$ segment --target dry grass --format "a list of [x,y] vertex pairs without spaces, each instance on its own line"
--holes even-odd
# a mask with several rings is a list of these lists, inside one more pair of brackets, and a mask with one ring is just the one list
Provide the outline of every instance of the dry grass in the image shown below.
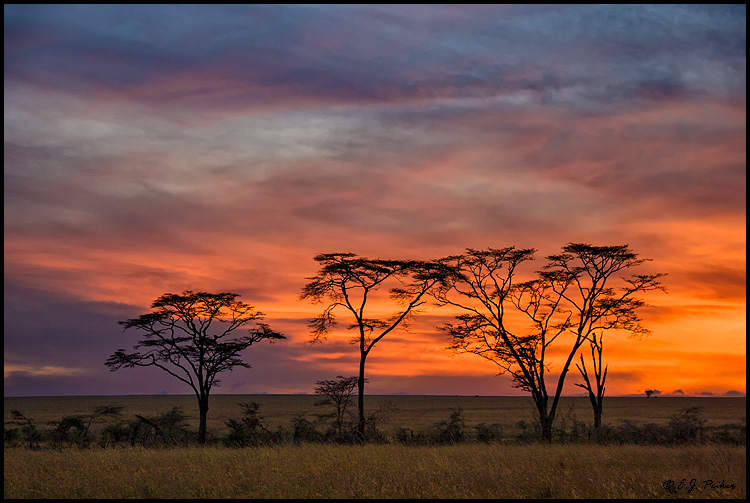
[[[722,445],[696,445],[673,447],[633,445],[521,445],[469,443],[445,446],[406,446],[398,444],[354,446],[286,443],[273,447],[234,449],[217,447],[78,449],[32,451],[21,447],[4,449],[4,498],[548,498],[746,498],[746,447]],[[373,410],[389,400],[397,407],[380,430],[389,433],[398,427],[425,430],[448,417],[450,409],[463,409],[467,430],[479,423],[501,423],[506,437],[514,434],[518,420],[534,421],[529,398],[432,396],[367,396],[368,409]],[[125,397],[77,397],[5,398],[5,421],[10,421],[10,410],[18,409],[42,428],[66,415],[88,414],[101,405],[123,405],[123,418],[132,419],[133,414],[156,415],[180,405],[197,425],[193,396],[129,396]],[[687,407],[703,407],[708,426],[741,422],[746,413],[745,398],[607,398],[604,423],[616,424],[621,420],[665,425],[673,414]],[[256,401],[268,425],[289,428],[291,419],[303,411],[312,417],[318,397],[294,395],[217,395],[212,399],[208,427],[218,439],[227,432],[224,420],[242,415],[237,403]],[[561,415],[589,422],[591,413],[587,398],[565,398],[560,408]],[[663,486],[668,479],[675,482],[671,491]]]
[[[287,444],[275,447],[236,449],[217,448],[141,449],[37,451],[6,448],[4,468],[4,498],[644,498],[746,498],[746,451],[744,447],[710,446],[657,447],[649,446],[531,445],[470,444],[436,447],[408,447],[400,445],[369,445],[359,446]],[[670,491],[664,488],[664,481],[674,480],[677,485],[682,479],[696,479],[696,487],[688,493],[689,485]],[[708,479],[735,488],[713,488],[704,486]]]

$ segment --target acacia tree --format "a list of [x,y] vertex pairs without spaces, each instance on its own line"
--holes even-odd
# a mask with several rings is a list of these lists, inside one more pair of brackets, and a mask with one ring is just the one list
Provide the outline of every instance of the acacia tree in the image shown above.
[[605,384],[608,367],[607,365],[602,372],[603,334],[600,334],[598,341],[594,333],[590,343],[593,365],[595,389],[591,382],[584,360],[582,352],[580,355],[581,365],[575,364],[584,380],[584,384],[576,383],[576,386],[583,388],[587,391],[594,413],[594,428],[600,428],[603,410],[603,399],[605,391]]
[[[333,311],[340,307],[349,312],[355,321],[347,328],[357,330],[353,342],[359,346],[360,358],[358,380],[358,419],[357,432],[360,438],[364,439],[366,422],[364,410],[365,366],[367,356],[376,344],[400,325],[405,325],[425,302],[424,297],[435,286],[445,283],[449,270],[440,262],[405,260],[385,260],[360,257],[352,253],[318,254],[314,259],[321,265],[319,271],[302,290],[301,300],[308,299],[315,303],[329,302],[321,314],[309,323],[314,342],[326,337],[336,320]],[[389,317],[373,318],[366,311],[368,303],[379,289],[392,285],[394,280],[398,286],[389,287],[390,298],[401,308]]]
[[211,389],[220,383],[219,374],[237,367],[252,367],[242,360],[241,353],[254,343],[265,339],[272,343],[278,339],[286,339],[283,335],[270,329],[268,325],[261,323],[247,331],[249,335],[232,337],[235,330],[262,319],[265,315],[252,306],[237,300],[238,294],[185,291],[181,294],[164,294],[151,304],[153,311],[140,317],[118,322],[127,329],[134,328],[142,332],[142,337],[133,349],[145,348],[143,352],[127,353],[125,349],[119,349],[104,362],[113,371],[125,368],[156,366],[192,388],[198,401],[200,421],[199,426],[199,442],[204,443],[206,439],[206,422]]
[[[515,269],[521,262],[533,259],[534,249],[517,250],[513,247],[480,251],[468,249],[466,254],[451,258],[457,280],[441,293],[438,300],[467,311],[456,318],[461,322],[444,326],[452,338],[451,350],[476,354],[497,364],[501,373],[511,374],[515,386],[530,393],[537,409],[543,438],[551,442],[552,426],[566,376],[575,355],[584,343],[591,340],[597,331],[622,330],[639,337],[650,333],[641,324],[636,311],[647,304],[634,296],[638,293],[662,288],[658,279],[664,274],[634,275],[619,280],[614,276],[619,272],[639,265],[648,259],[640,258],[626,246],[594,246],[586,244],[571,243],[563,247],[563,253],[548,256],[548,263],[534,280],[514,283]],[[560,346],[569,348],[551,395],[548,391],[545,373],[549,370],[548,349],[556,340]],[[509,307],[526,320],[526,324],[514,324],[506,312]],[[617,281],[617,289],[611,285]]]
[[325,396],[322,400],[318,401],[315,405],[322,406],[331,406],[333,409],[331,413],[323,414],[320,417],[333,419],[333,428],[339,439],[342,438],[343,428],[346,410],[349,406],[351,402],[351,395],[358,384],[358,376],[345,377],[339,374],[335,379],[317,381],[314,390],[315,394]]

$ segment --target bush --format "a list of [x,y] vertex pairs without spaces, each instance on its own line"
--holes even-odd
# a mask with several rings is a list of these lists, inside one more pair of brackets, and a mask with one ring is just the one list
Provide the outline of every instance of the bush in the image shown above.
[[706,420],[702,418],[703,407],[688,407],[681,410],[670,418],[668,429],[669,440],[674,443],[701,443],[705,442],[705,428]]
[[293,433],[293,441],[296,445],[303,441],[308,442],[321,442],[324,437],[316,428],[314,424],[307,419],[303,413],[300,413],[292,419]]
[[23,439],[28,445],[30,449],[39,449],[40,447],[39,443],[42,438],[41,432],[37,428],[32,419],[26,417],[19,410],[12,410],[11,413],[14,420],[10,423],[21,425],[21,435]]
[[282,436],[282,431],[281,427],[275,432],[268,429],[263,423],[263,418],[259,414],[259,404],[253,402],[237,404],[244,409],[244,414],[242,418],[238,420],[231,419],[225,422],[226,426],[230,428],[230,432],[223,440],[224,445],[231,447],[244,447],[275,444],[281,442]]
[[709,440],[717,443],[739,445],[746,445],[746,420],[744,417],[741,424],[726,424],[715,427],[709,436],[707,434]]
[[501,427],[498,423],[494,423],[488,426],[484,423],[480,423],[475,427],[476,431],[476,437],[478,441],[485,442],[499,441],[502,436],[502,431]]
[[574,442],[581,442],[586,436],[586,428],[585,423],[576,419],[572,405],[565,411],[560,410],[555,417],[555,423],[552,430],[552,438],[563,443]]
[[541,428],[538,421],[532,421],[528,422],[520,419],[516,424],[517,428],[521,430],[515,439],[520,443],[530,443],[539,441],[541,438]]
[[436,423],[432,435],[434,443],[441,444],[451,444],[465,441],[466,437],[464,432],[465,424],[462,408],[452,409],[450,417],[446,420]]
[[4,443],[9,446],[15,446],[22,442],[22,437],[20,428],[4,428]]
[[54,426],[52,433],[52,441],[54,446],[59,448],[65,444],[69,447],[76,445],[80,447],[84,446],[87,441],[86,434],[87,430],[84,421],[85,416],[78,415],[64,417],[58,421],[50,421],[50,424]]
[[139,442],[146,447],[160,445],[176,445],[181,444],[185,445],[195,437],[189,432],[187,422],[188,417],[183,413],[181,407],[173,407],[170,411],[154,417],[146,417],[136,414],[136,420],[128,421],[129,439],[132,446]]
[[111,424],[104,427],[101,432],[101,437],[99,443],[100,447],[105,448],[111,445],[113,448],[117,443],[124,442],[131,443],[134,427],[134,423],[122,421],[115,424]]
[[431,443],[431,438],[423,432],[419,431],[416,433],[411,429],[407,429],[402,427],[398,427],[395,432],[394,439],[396,442],[404,445],[426,445]]
[[[398,427],[395,432],[394,437],[395,442],[406,445],[429,445],[452,444],[466,441],[467,437],[465,431],[465,422],[462,409],[449,409],[451,413],[448,419],[436,423],[431,431],[427,432],[419,431],[415,433],[413,429]],[[496,430],[490,427],[487,427],[483,424],[478,427],[487,438],[495,438],[499,429],[499,425],[492,425],[497,426]]]

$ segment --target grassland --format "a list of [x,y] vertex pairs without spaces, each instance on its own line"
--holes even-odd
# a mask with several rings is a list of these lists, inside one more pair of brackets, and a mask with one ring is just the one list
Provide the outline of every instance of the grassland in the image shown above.
[[[675,448],[646,446],[534,445],[469,444],[437,447],[390,445],[345,446],[341,445],[285,445],[273,447],[237,449],[216,448],[77,450],[53,451],[6,450],[4,464],[4,498],[544,498],[746,498],[745,448],[724,446],[688,446]],[[669,480],[675,481],[675,488],[669,489]],[[695,488],[690,491],[691,479],[695,479]],[[686,479],[686,486],[679,487],[682,479]]]
[[[479,423],[500,423],[506,442],[406,446],[393,442],[386,444],[342,445],[301,443],[237,449],[213,445],[205,447],[147,448],[118,445],[117,449],[75,448],[31,450],[23,447],[4,448],[4,498],[567,498],[746,498],[746,447],[715,444],[669,446],[643,445],[541,444],[519,445],[512,440],[518,420],[533,421],[532,407],[528,398],[445,396],[367,396],[368,409],[373,410],[390,401],[395,407],[380,428],[387,434],[399,427],[425,431],[448,417],[450,409],[462,408],[467,430]],[[122,418],[132,418],[134,414],[153,416],[180,405],[198,427],[194,396],[155,396],[4,398],[5,422],[10,421],[10,410],[20,410],[43,428],[46,422],[70,415],[91,413],[98,405],[124,406]],[[686,407],[702,407],[708,427],[742,422],[746,414],[746,398],[660,398],[607,398],[604,423],[666,424],[670,417]],[[289,428],[291,419],[303,412],[314,418],[318,397],[301,395],[215,395],[209,413],[209,430],[216,439],[226,433],[225,419],[241,416],[240,402],[257,402],[268,426]],[[583,398],[565,398],[561,407],[561,416],[591,422],[590,404]]]

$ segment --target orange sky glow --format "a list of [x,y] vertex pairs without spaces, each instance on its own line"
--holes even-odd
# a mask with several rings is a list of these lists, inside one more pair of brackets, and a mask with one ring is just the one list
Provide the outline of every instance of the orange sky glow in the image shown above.
[[[536,260],[522,271],[525,279],[568,242],[628,246],[649,260],[632,273],[664,273],[666,292],[649,292],[640,314],[651,335],[638,341],[616,331],[604,335],[608,395],[642,394],[648,388],[676,395],[737,396],[746,394],[746,100],[745,6],[590,6],[463,9],[457,6],[242,6],[126,9],[118,6],[6,6],[4,222],[5,396],[190,392],[157,369],[124,369],[112,374],[103,364],[110,354],[137,341],[116,322],[146,313],[157,296],[185,291],[233,292],[266,314],[264,321],[289,339],[251,347],[244,355],[253,368],[234,370],[214,393],[311,393],[316,381],[357,373],[358,349],[350,343],[347,315],[325,341],[312,344],[307,322],[323,308],[298,298],[304,285],[317,272],[316,253],[351,252],[370,258],[433,259],[475,248],[537,248]],[[456,313],[432,306],[417,318],[409,332],[397,330],[378,343],[367,360],[368,393],[523,395],[495,365],[474,355],[451,355],[442,326]],[[550,351],[550,389],[569,348],[562,343]],[[565,394],[582,394],[575,366],[566,379]]]

